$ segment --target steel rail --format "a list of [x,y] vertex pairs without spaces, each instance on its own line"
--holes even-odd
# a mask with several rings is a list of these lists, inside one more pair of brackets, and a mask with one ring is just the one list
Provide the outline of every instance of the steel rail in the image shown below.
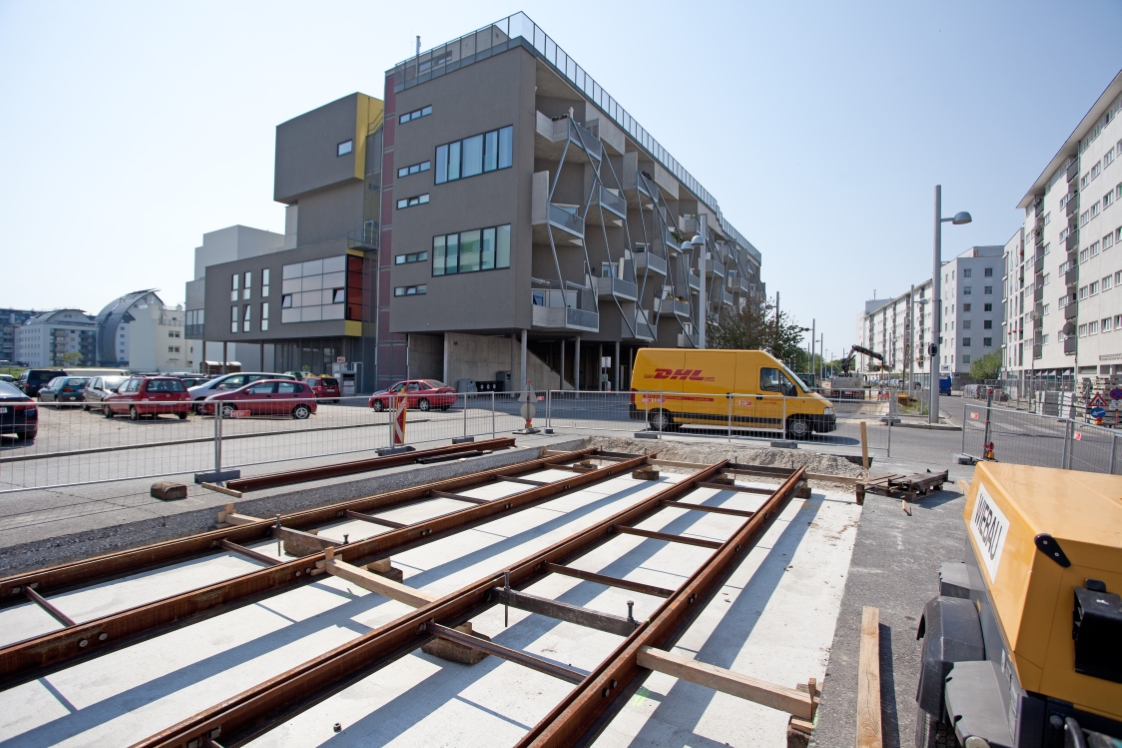
[[518,742],[518,748],[575,745],[590,737],[590,733],[607,722],[600,719],[619,701],[621,695],[630,692],[630,686],[639,684],[649,671],[637,665],[638,652],[643,647],[665,648],[677,639],[700,613],[708,601],[771,522],[788,503],[805,472],[805,468],[799,468],[764,503],[690,578],[686,583],[661,605],[654,615],[621,644],[611,658],[607,659],[543,719]]
[[[127,645],[260,600],[310,582],[321,572],[315,564],[324,559],[324,551],[317,549],[309,555],[166,598],[160,599],[0,648],[0,689],[7,688]],[[462,530],[499,515],[515,512],[567,492],[630,471],[648,460],[646,455],[507,496],[484,505],[474,505],[346,545],[339,544],[337,556],[349,563],[366,563],[386,555],[430,542],[436,537]],[[574,457],[570,455],[545,458],[370,499],[367,503],[398,505],[424,500],[434,486],[452,482],[464,483],[473,478],[475,486],[492,479],[498,470],[532,471]],[[252,537],[268,537],[275,526],[273,521],[264,521],[199,536],[217,548],[221,540],[236,541],[232,536],[238,532],[257,533]],[[346,510],[337,505],[301,512],[294,516],[311,521],[330,521],[343,516]],[[291,535],[290,527],[280,529]]]
[[[135,744],[132,748],[181,748],[220,739],[223,746],[243,745],[279,724],[425,644],[434,635],[425,627],[435,623],[451,629],[497,603],[490,595],[492,588],[505,584],[506,577],[501,573],[487,576],[247,690]],[[662,501],[690,492],[696,482],[717,475],[726,461],[711,465],[588,528],[535,553],[511,566],[508,573],[511,586],[526,586],[552,572],[549,566],[575,557],[618,536],[615,526],[637,522],[662,509]],[[609,466],[621,473],[631,471],[632,459]],[[590,474],[574,474],[573,481],[585,478]]]

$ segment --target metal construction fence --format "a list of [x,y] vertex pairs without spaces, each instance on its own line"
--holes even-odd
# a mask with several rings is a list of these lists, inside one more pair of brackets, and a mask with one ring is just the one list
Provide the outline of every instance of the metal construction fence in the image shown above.
[[994,459],[1001,462],[1122,475],[1122,438],[1116,430],[1089,424],[1075,419],[1037,414],[967,402],[963,407],[962,452],[978,458],[983,456],[986,444],[993,443]]
[[[115,403],[113,417],[105,417],[105,403],[38,403],[38,434],[34,440],[15,441],[5,436],[0,443],[0,493],[235,470],[245,467],[349,455],[355,460],[391,445],[393,417],[389,410],[372,407],[368,395],[318,402],[274,396],[265,400],[224,400],[217,414],[211,404],[180,402]],[[891,454],[893,399],[842,400],[831,403],[826,413],[821,399],[777,394],[720,394],[646,393],[554,390],[534,394],[534,426],[581,433],[655,431],[675,432],[730,441],[791,439],[851,451],[859,450],[865,422],[865,445],[871,454]],[[525,427],[521,393],[451,393],[428,400],[410,401],[403,443],[410,445],[432,444],[466,436],[491,436]]]

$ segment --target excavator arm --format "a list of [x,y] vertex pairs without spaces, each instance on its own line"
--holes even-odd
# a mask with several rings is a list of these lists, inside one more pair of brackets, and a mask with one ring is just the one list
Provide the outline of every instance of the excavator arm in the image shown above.
[[880,369],[884,369],[884,356],[872,350],[858,345],[853,345],[848,355],[842,362],[843,374],[848,375],[852,367],[855,353],[859,353],[878,360],[881,362]]

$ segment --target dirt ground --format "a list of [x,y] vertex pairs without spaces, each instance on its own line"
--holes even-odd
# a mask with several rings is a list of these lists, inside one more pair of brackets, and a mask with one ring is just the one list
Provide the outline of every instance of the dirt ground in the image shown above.
[[750,447],[738,447],[734,445],[682,442],[664,439],[657,441],[595,436],[591,438],[590,445],[608,451],[635,453],[648,453],[657,452],[659,458],[668,460],[703,463],[711,463],[724,459],[740,463],[795,468],[806,465],[808,472],[849,477],[861,477],[864,473],[861,467],[838,455],[816,453],[802,450],[780,449],[765,449]]

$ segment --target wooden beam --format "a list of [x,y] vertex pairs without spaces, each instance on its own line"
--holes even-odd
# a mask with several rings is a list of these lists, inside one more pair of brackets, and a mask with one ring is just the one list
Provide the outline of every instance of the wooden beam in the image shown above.
[[865,606],[863,610],[862,618],[858,678],[857,748],[882,748],[883,743],[882,734],[879,656],[879,609]]
[[353,583],[362,588],[416,608],[426,605],[440,598],[435,595],[407,586],[335,558],[334,548],[327,548],[325,561],[321,562],[325,571],[332,575]]
[[582,570],[554,563],[546,563],[546,571],[594,582],[654,596],[666,598],[671,596],[675,592],[673,590]]
[[231,525],[251,524],[251,523],[264,521],[265,519],[236,513],[234,504],[229,503],[217,514],[217,523],[225,523]]
[[202,481],[201,486],[210,490],[239,498],[243,496],[242,492],[231,489],[212,483]]
[[499,603],[532,613],[625,637],[631,636],[639,622],[622,617],[590,610],[585,608],[530,594],[502,587],[496,587],[491,590],[491,597]]
[[617,533],[628,534],[671,542],[675,542],[714,549],[720,548],[723,544],[722,542],[646,530],[639,529],[624,525],[617,525],[612,527]]
[[730,515],[734,516],[749,517],[754,515],[755,511],[733,509],[729,508],[687,503],[679,500],[672,501],[662,501],[664,506],[690,510]]
[[785,712],[802,719],[809,720],[813,719],[813,698],[809,693],[768,682],[652,647],[643,647],[638,650],[637,664],[642,667],[669,675],[696,684]]
[[452,493],[434,490],[429,493],[434,497],[445,498],[479,505],[491,503],[491,500],[483,499]]
[[344,516],[348,518],[367,522],[396,529],[404,528],[410,526],[406,523],[402,523],[350,510],[345,510]]

